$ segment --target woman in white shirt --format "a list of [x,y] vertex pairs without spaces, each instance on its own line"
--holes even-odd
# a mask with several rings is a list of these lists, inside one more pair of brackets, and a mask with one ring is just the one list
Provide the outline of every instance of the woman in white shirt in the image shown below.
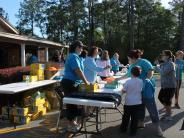
[[[109,54],[107,50],[104,50],[102,53],[101,59],[96,61],[97,66],[103,68],[107,66],[111,66],[110,59],[109,58]],[[99,72],[98,71],[98,75],[102,78],[102,80],[107,78],[108,77],[113,76],[113,71],[112,73],[110,68],[103,71]]]
[[94,83],[96,82],[97,78],[97,72],[101,72],[109,69],[111,66],[108,65],[104,67],[99,67],[96,65],[95,58],[97,57],[98,53],[98,47],[92,47],[89,51],[88,57],[84,60],[84,74],[86,78],[89,82],[93,84]]

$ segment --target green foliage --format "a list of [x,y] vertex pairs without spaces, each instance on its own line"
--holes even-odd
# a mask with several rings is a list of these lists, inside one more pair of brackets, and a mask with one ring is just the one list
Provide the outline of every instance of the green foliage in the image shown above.
[[7,20],[8,20],[8,13],[6,13],[4,9],[1,7],[0,8],[0,16]]
[[[89,44],[90,40],[91,33],[90,29],[92,30],[93,42],[96,45],[104,49],[108,49],[111,55],[115,52],[119,52],[121,60],[126,61],[126,54],[129,49],[130,45],[130,25],[129,27],[130,19],[129,0],[101,0],[101,2],[98,0],[25,0],[21,3],[21,7],[18,14],[19,22],[18,26],[25,32],[34,34],[34,27],[39,28],[42,36],[47,36],[48,39],[58,42],[65,43],[69,43],[77,39],[84,41],[84,43]],[[178,48],[180,33],[179,21],[181,27],[181,19],[178,18],[179,12],[181,15],[182,9],[182,0],[175,0],[170,4],[174,7],[172,10],[164,8],[158,0],[134,0],[134,38],[135,48],[138,48],[144,50],[144,56],[152,61],[157,57],[160,51],[164,49],[168,49],[175,50]]]
[[17,28],[19,28],[21,33],[34,36],[34,29],[35,27],[39,27],[40,31],[43,37],[44,31],[44,22],[47,20],[44,20],[45,14],[44,16],[45,6],[45,0],[25,0],[19,4],[21,8],[20,7],[18,14],[16,15],[19,19]]

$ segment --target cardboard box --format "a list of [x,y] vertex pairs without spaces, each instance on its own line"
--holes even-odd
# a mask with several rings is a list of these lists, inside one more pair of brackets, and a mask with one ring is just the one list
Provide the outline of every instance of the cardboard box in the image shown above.
[[49,80],[51,78],[58,72],[56,71],[45,70],[45,79]]
[[45,103],[45,98],[38,98],[34,100],[33,105],[36,106],[43,106]]
[[31,120],[31,116],[29,115],[27,116],[14,116],[14,122],[20,124],[28,124]]
[[45,76],[44,75],[42,76],[38,76],[38,80],[40,81],[45,80]]
[[32,76],[31,74],[30,78],[30,82],[34,82],[38,81],[38,76]]
[[24,116],[28,115],[28,108],[25,108],[15,107],[11,109],[13,110],[12,111],[13,115],[20,116]]
[[32,106],[28,107],[29,109],[29,113],[31,114],[35,114],[41,111],[46,109],[46,107],[42,105],[43,106]]
[[44,105],[46,100],[44,99],[46,98],[40,98],[42,97],[36,98],[34,98],[30,96],[28,96],[24,98],[24,106],[43,106]]
[[44,107],[40,108],[40,109],[39,113],[40,112],[42,116],[46,115],[47,111],[46,107]]
[[31,70],[31,73],[29,74],[39,76],[44,76],[44,70],[39,70],[35,69],[37,70]]
[[80,84],[79,89],[81,91],[93,92],[97,92],[98,88],[99,88],[97,83],[88,85],[84,84]]
[[58,109],[60,107],[59,100],[56,94],[51,91],[46,91],[45,94],[46,92],[46,97],[49,103],[50,103],[51,109]]
[[44,70],[45,68],[45,64],[34,63],[32,64],[31,65],[31,71],[34,70]]
[[12,107],[3,106],[2,109],[2,115],[7,115],[8,113],[9,110],[9,114],[12,115]]
[[41,116],[41,112],[36,112],[38,113],[32,114],[31,119],[31,120],[35,120],[39,118]]
[[44,105],[45,108],[46,106],[47,111],[50,111],[51,110],[51,106],[49,102],[47,100]]
[[14,119],[13,115],[11,115],[5,114],[1,116],[2,120],[8,121],[12,121],[12,123]]

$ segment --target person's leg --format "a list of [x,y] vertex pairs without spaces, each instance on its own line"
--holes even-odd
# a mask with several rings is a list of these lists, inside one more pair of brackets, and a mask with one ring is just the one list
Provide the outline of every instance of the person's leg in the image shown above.
[[[78,114],[78,107],[75,105],[67,104],[66,106],[66,110],[67,118],[69,122],[69,124],[68,128],[75,131],[77,129],[75,128],[74,128],[77,124],[75,120]],[[63,79],[61,83],[61,85],[63,89],[65,96],[69,96],[72,92],[76,91],[77,89],[78,88],[74,87],[74,82],[69,80]]]
[[175,108],[180,109],[180,107],[178,103],[179,97],[179,92],[181,85],[182,80],[181,82],[181,80],[177,80],[177,87],[175,93]]
[[158,96],[158,99],[163,106],[163,109],[162,109],[164,113],[166,108],[165,107],[165,105],[166,107],[164,95],[165,91],[165,89],[161,88]]
[[138,116],[138,126],[136,127],[140,128],[144,128],[145,127],[144,123],[145,115],[146,110],[145,112],[145,104],[143,103],[139,108],[139,109],[138,113],[139,111]]
[[164,96],[163,97],[164,93],[164,89],[162,87],[159,93],[158,98],[161,104],[164,106],[164,98],[163,100]]
[[171,114],[172,114],[171,108],[172,109],[171,107],[172,103],[172,99],[176,90],[175,88],[169,88],[167,89],[166,90],[165,97],[165,101],[166,107],[165,105],[166,111],[166,116],[165,120],[170,121],[172,120]]
[[76,105],[68,104],[66,106],[67,119],[70,121],[76,120],[75,119],[78,114],[78,109]]
[[159,117],[157,107],[155,101],[155,99],[150,99],[152,100],[145,100],[144,104],[145,102],[145,106],[149,113],[151,119],[153,123],[155,123],[159,122]]
[[124,105],[124,113],[122,118],[122,122],[120,128],[122,132],[126,132],[127,130],[130,118],[130,106]]
[[157,136],[161,136],[162,138],[163,134],[163,133],[159,123],[159,117],[157,107],[155,101],[155,99],[150,100],[152,101],[147,100],[147,102],[145,99],[145,104],[146,108],[148,111],[153,124],[153,126],[155,133]]
[[142,105],[135,105],[131,107],[131,113],[130,114],[131,118],[130,131],[130,135],[136,135],[137,131],[138,119],[140,118],[137,116],[137,112],[142,108]]

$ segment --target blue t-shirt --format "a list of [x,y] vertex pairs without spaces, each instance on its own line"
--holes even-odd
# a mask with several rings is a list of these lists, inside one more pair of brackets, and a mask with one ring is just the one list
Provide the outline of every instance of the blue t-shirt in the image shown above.
[[120,62],[117,60],[113,58],[112,57],[110,61],[111,63],[112,69],[111,70],[115,73],[119,71]]
[[175,61],[176,67],[176,79],[178,80],[182,80],[182,73],[184,69],[184,60],[177,60]]
[[145,78],[143,86],[142,95],[143,99],[151,100],[154,99],[155,88],[152,82],[150,81],[152,80],[146,79]]
[[128,70],[128,74],[127,74],[129,78],[131,75],[131,69],[136,66],[139,66],[141,69],[141,75],[138,77],[144,80],[147,78],[147,75],[150,70],[153,70],[153,66],[152,65],[148,60],[144,59],[138,59],[138,60],[135,64],[131,64]]
[[81,83],[81,79],[79,77],[75,72],[75,71],[78,67],[81,71],[84,71],[84,68],[83,63],[80,57],[75,53],[71,53],[71,55],[70,53],[66,60],[64,74],[63,78],[65,79],[69,79],[70,80],[75,81],[75,83]]

